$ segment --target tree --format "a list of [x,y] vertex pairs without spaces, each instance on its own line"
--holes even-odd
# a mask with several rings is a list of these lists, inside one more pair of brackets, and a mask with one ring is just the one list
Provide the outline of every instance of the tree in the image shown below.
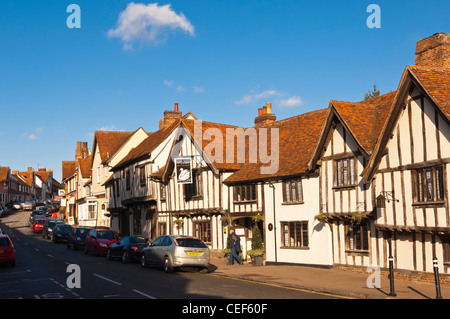
[[373,90],[369,90],[364,96],[364,100],[367,100],[378,96],[382,93],[381,92],[378,88],[377,90],[376,83],[373,87]]

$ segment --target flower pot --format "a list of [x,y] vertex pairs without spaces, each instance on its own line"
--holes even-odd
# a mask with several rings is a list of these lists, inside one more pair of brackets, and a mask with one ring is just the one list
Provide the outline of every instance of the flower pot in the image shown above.
[[263,264],[263,256],[256,256],[251,258],[252,262],[252,266],[262,266]]

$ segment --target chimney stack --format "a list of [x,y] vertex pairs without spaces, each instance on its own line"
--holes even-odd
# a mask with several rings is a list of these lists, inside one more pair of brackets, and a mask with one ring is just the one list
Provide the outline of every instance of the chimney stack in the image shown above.
[[161,130],[166,128],[173,124],[176,121],[182,118],[182,113],[183,112],[179,111],[178,103],[175,103],[174,106],[174,111],[165,111],[164,114],[164,118],[159,121],[159,129]]
[[81,159],[82,157],[82,142],[77,142],[77,145],[75,155],[75,160]]
[[82,158],[85,158],[89,156],[89,150],[87,144],[88,144],[87,142],[83,142],[82,145]]
[[276,121],[276,115],[272,113],[271,106],[271,102],[267,102],[265,106],[263,108],[259,108],[258,111],[258,117],[256,117],[254,121],[255,125],[256,129],[257,128],[268,125]]
[[429,37],[419,40],[417,43],[415,55],[415,65],[424,67],[433,68],[450,68],[450,33],[437,33]]

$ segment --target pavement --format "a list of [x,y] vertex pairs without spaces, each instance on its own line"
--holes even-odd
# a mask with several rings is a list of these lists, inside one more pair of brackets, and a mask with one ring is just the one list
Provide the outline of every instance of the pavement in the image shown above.
[[[272,265],[254,266],[249,262],[244,262],[242,266],[236,263],[233,265],[227,265],[227,260],[223,258],[211,258],[210,274],[250,281],[258,282],[271,285],[320,293],[326,295],[335,295],[348,298],[363,299],[436,299],[437,295],[436,287],[433,279],[433,283],[418,282],[405,279],[394,279],[394,291],[397,296],[391,296],[390,279],[386,276],[381,276],[381,283],[380,288],[368,288],[367,281],[371,273],[353,272],[346,270],[331,268],[332,269],[316,267],[295,265]],[[450,286],[440,285],[441,298],[445,299],[450,299]]]

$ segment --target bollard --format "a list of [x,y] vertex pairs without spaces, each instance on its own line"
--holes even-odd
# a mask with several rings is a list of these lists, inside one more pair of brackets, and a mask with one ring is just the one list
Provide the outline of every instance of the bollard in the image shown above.
[[436,257],[433,258],[434,275],[435,279],[436,295],[436,299],[443,299],[441,295],[440,282],[439,276],[438,261]]

